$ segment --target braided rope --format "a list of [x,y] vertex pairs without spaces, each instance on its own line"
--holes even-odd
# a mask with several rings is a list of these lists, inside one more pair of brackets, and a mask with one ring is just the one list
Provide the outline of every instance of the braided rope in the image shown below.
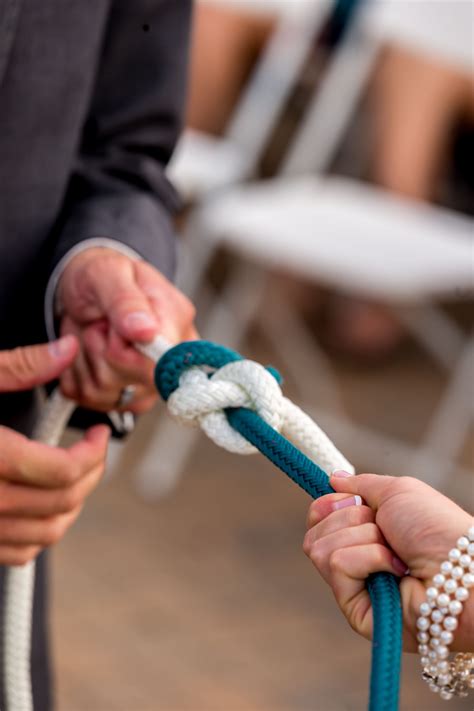
[[[173,401],[176,407],[175,415],[193,424],[200,424],[212,439],[228,438],[229,448],[235,445],[237,451],[255,447],[309,494],[316,498],[333,491],[323,468],[306,456],[302,449],[328,469],[336,467],[352,469],[349,463],[308,416],[283,396],[279,390],[280,376],[274,369],[246,361],[237,353],[227,348],[203,341],[184,343],[171,349],[163,338],[159,337],[149,345],[136,344],[136,348],[156,362],[155,381],[162,398]],[[397,579],[385,572],[369,576],[367,587],[373,604],[374,628],[369,711],[395,711],[398,707],[402,624],[400,598]],[[8,711],[33,711],[30,674],[31,614],[34,579],[34,563],[22,568],[9,568],[7,577],[5,601],[4,654],[5,685]],[[75,405],[57,392],[52,397],[35,434],[36,438],[51,445],[57,444]],[[201,388],[201,400],[198,408],[192,401],[192,387]],[[300,450],[271,425],[281,426],[281,431],[298,444]],[[205,392],[212,380],[214,389],[213,396]],[[227,419],[231,427],[223,426],[223,419]],[[182,387],[181,394],[173,397]]]
[[[368,577],[367,586],[373,609],[374,627],[370,687],[369,711],[397,711],[399,704],[399,695],[402,640],[402,613],[397,577],[387,573],[376,573]],[[310,495],[316,498],[334,491],[329,484],[328,477],[321,467],[309,458],[269,424],[257,412],[241,407],[226,409],[225,414],[231,427],[239,433]],[[180,388],[183,376],[186,386],[186,372],[198,366],[213,369],[225,368],[226,364],[239,362],[242,358],[239,353],[202,341],[185,343],[168,350],[158,363],[155,370],[155,379],[158,390],[164,399],[169,401]],[[203,380],[200,375],[200,387]],[[217,397],[215,404],[219,404]]]

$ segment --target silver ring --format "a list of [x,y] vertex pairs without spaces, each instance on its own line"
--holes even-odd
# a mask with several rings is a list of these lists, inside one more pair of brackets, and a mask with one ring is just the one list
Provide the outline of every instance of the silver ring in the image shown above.
[[117,403],[117,407],[126,407],[132,403],[135,397],[136,391],[136,387],[133,385],[129,385],[121,390],[120,396]]

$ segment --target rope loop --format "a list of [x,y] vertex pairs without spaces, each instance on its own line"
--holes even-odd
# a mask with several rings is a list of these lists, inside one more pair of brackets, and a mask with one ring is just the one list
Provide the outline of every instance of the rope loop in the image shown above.
[[266,422],[277,431],[281,430],[284,420],[284,400],[280,387],[273,376],[261,364],[248,360],[238,360],[224,365],[208,377],[201,367],[193,367],[183,373],[179,380],[179,386],[168,398],[168,409],[173,418],[182,423],[201,427],[210,439],[220,446],[232,452],[242,454],[252,454],[258,450],[230,426],[224,411],[229,408],[243,407],[254,411]]

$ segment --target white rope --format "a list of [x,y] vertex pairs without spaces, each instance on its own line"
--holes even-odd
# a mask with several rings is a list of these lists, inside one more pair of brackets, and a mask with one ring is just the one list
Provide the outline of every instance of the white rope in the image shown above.
[[256,411],[266,422],[292,442],[325,471],[330,472],[336,469],[344,469],[354,473],[354,468],[310,417],[283,395],[280,387],[273,376],[261,364],[248,360],[242,360],[226,364],[209,377],[202,367],[195,367],[182,374],[179,386],[168,399],[168,408],[172,417],[180,423],[200,427],[216,444],[234,453],[249,454],[256,452],[255,448],[230,426],[223,410],[227,408],[246,407]]
[[[238,454],[249,454],[257,451],[240,434],[231,428],[223,411],[227,407],[246,407],[254,410],[270,425],[290,440],[323,469],[328,472],[338,468],[353,472],[354,468],[337,449],[328,437],[306,414],[283,395],[277,382],[263,366],[250,360],[242,360],[225,365],[208,377],[205,367],[193,367],[181,375],[179,386],[169,398],[168,409],[173,418],[184,424],[200,427],[218,445]],[[7,572],[5,594],[4,633],[3,631],[5,693],[8,711],[33,711],[30,665],[31,643],[31,628],[35,566],[34,561],[25,566],[9,568]],[[52,395],[34,434],[34,439],[54,446],[58,444],[75,405],[57,390]],[[137,349],[156,363],[171,346],[162,336],[149,344],[135,344]]]

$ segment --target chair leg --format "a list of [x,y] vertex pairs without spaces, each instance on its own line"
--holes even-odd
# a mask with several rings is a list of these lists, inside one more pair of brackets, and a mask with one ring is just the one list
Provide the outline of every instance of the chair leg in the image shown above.
[[422,472],[422,478],[434,486],[443,486],[443,478],[454,469],[455,461],[464,443],[473,420],[474,411],[472,397],[472,384],[474,380],[474,336],[469,339],[459,358],[452,376],[447,386],[435,413],[430,422],[420,448],[414,458],[413,463],[413,472]]

